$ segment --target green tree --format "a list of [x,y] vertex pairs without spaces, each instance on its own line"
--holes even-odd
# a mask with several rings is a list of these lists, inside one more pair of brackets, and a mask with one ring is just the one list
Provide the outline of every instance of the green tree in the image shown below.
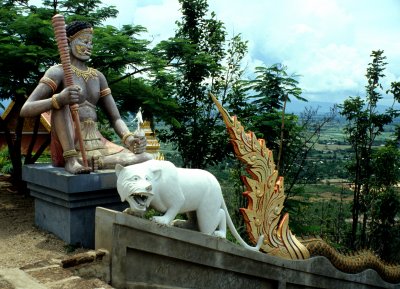
[[[347,120],[345,131],[347,138],[353,149],[353,160],[349,166],[349,171],[351,179],[354,184],[353,197],[352,220],[353,218],[350,245],[353,250],[358,246],[363,247],[367,246],[367,225],[368,221],[371,217],[371,204],[374,197],[372,191],[380,188],[373,189],[373,157],[374,150],[373,146],[376,139],[384,130],[385,125],[390,124],[394,117],[398,116],[398,112],[392,107],[383,112],[379,112],[377,105],[382,98],[383,87],[380,80],[385,76],[383,72],[386,66],[385,57],[382,50],[371,52],[372,61],[368,66],[366,75],[367,79],[366,92],[365,100],[358,96],[346,99],[341,107],[341,113]],[[392,83],[392,87],[388,92],[392,93],[395,101],[399,101],[398,87],[399,83]],[[359,229],[359,220],[362,216],[362,224]]]
[[246,43],[242,41],[239,35],[235,36],[230,40],[226,40],[226,33],[222,22],[217,20],[214,12],[208,18],[208,5],[206,0],[180,0],[182,15],[181,21],[177,22],[177,28],[175,38],[162,43],[167,59],[173,59],[174,67],[173,73],[175,81],[173,88],[169,91],[176,100],[177,108],[172,112],[177,122],[169,123],[170,127],[161,134],[162,139],[173,143],[181,155],[184,167],[204,168],[209,165],[215,164],[227,156],[226,146],[227,138],[224,126],[208,94],[213,91],[224,105],[230,105],[244,95],[234,84],[238,81],[242,72],[240,68],[240,63],[247,49]]
[[155,114],[162,120],[174,120],[173,114],[169,113],[176,108],[175,102],[166,91],[169,85],[168,81],[163,81],[163,78],[172,78],[165,73],[167,67],[172,65],[157,48],[149,49],[150,41],[140,38],[141,34],[147,31],[143,26],[123,25],[121,29],[110,26],[104,27],[100,26],[95,29],[94,49],[91,61],[92,65],[104,73],[112,90],[114,99],[116,100],[122,114],[131,113],[136,113],[140,106],[143,109],[145,118],[151,120]]
[[[26,96],[33,88],[43,72],[44,66],[53,64],[56,58],[56,49],[52,39],[52,32],[49,20],[42,10],[37,13],[33,13],[30,6],[23,2],[15,1],[0,1],[0,61],[2,64],[2,68],[0,72],[0,99],[6,99],[11,98],[15,101],[14,108],[18,110],[22,107]],[[13,167],[14,178],[18,180],[21,178],[21,137],[24,120],[20,118],[18,119],[15,130],[15,138],[11,135],[9,126],[4,120],[0,118],[0,129],[4,131]]]
[[308,160],[310,155],[313,151],[323,132],[324,127],[333,121],[336,117],[337,112],[336,107],[332,107],[328,113],[321,115],[318,109],[306,108],[298,117],[291,114],[287,115],[287,124],[284,129],[284,136],[282,140],[282,151],[280,171],[281,175],[285,177],[285,188],[286,200],[302,191],[302,185],[308,184],[315,174],[314,165]]
[[297,118],[293,115],[285,115],[286,103],[290,101],[290,97],[305,101],[301,96],[302,91],[298,86],[298,79],[299,75],[293,74],[288,76],[287,67],[280,64],[275,64],[269,67],[256,67],[256,78],[249,81],[247,89],[256,92],[252,97],[252,104],[258,109],[255,112],[252,123],[255,131],[263,134],[262,136],[266,141],[270,149],[272,149],[277,153],[276,164],[279,171],[284,143],[284,138],[288,139],[287,133],[296,126]]
[[301,178],[305,178],[307,157],[318,140],[323,126],[332,121],[335,116],[335,110],[321,118],[317,119],[318,110],[306,109],[300,116],[286,113],[286,106],[287,102],[296,99],[302,101],[307,101],[301,96],[302,91],[298,84],[299,75],[295,74],[289,74],[286,66],[279,64],[275,64],[268,67],[257,67],[255,72],[256,77],[244,84],[251,107],[250,106],[249,128],[256,133],[257,136],[266,140],[267,147],[273,151],[275,161],[279,174],[285,177],[285,193],[287,197],[296,194],[295,189],[295,185],[299,183]]
[[399,222],[396,218],[400,212],[400,204],[398,192],[395,187],[400,180],[400,173],[398,166],[400,159],[400,152],[395,141],[388,141],[385,146],[379,148],[373,152],[372,163],[371,165],[373,173],[371,177],[371,204],[370,211],[371,219],[368,232],[368,245],[384,259],[389,262],[398,262],[400,258],[399,252],[400,246]]

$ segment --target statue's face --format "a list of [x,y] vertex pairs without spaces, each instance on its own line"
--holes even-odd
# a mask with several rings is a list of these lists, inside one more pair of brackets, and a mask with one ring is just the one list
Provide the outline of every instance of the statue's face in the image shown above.
[[92,48],[92,33],[88,32],[89,33],[83,33],[73,40],[70,43],[71,54],[76,58],[82,61],[86,61],[90,59]]

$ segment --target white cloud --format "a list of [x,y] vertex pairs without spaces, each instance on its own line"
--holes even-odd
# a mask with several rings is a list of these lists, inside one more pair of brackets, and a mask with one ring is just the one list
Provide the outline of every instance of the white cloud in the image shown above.
[[[377,1],[373,0],[283,0],[279,1],[267,0],[209,0],[209,11],[215,11],[219,20],[223,21],[230,35],[241,33],[244,40],[249,40],[249,55],[246,59],[249,69],[260,64],[271,65],[275,63],[282,63],[288,66],[289,73],[301,74],[300,85],[311,100],[325,100],[324,95],[335,95],[336,101],[341,101],[350,95],[364,94],[365,74],[372,50],[384,49],[388,64],[385,73],[389,81],[400,80],[400,2],[396,0]],[[176,21],[180,16],[178,0],[155,0],[151,1],[129,0],[116,0],[103,3],[115,5],[120,12],[117,21],[121,24],[140,24],[149,29],[149,35],[160,36],[156,39],[165,39],[173,35]]]
[[155,43],[173,36],[175,28],[175,22],[180,16],[179,8],[180,8],[178,1],[172,0],[149,0],[145,1],[135,0],[120,0],[116,1],[106,0],[102,3],[109,5],[115,5],[119,13],[117,18],[106,21],[106,24],[112,25],[118,27],[120,27],[125,24],[138,25],[144,26],[148,31],[148,38],[153,39]]
[[180,7],[177,1],[165,0],[162,5],[156,5],[141,7],[137,12],[137,23],[144,26],[148,28],[150,34],[158,36],[162,39],[174,36],[175,28],[175,22],[180,18],[181,14],[179,10]]

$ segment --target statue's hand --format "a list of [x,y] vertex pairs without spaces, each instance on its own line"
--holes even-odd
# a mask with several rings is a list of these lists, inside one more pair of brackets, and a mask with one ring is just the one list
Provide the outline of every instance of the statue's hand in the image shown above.
[[75,85],[64,88],[58,95],[57,98],[57,102],[58,102],[60,106],[71,105],[76,104],[79,102],[81,94],[81,89],[78,85]]
[[145,136],[131,135],[133,136],[129,136],[126,141],[126,144],[129,150],[136,154],[140,154],[144,152],[145,152],[147,144],[147,140]]

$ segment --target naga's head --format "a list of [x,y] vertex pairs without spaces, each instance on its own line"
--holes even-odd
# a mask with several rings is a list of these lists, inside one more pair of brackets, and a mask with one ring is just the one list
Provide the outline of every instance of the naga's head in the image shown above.
[[117,164],[115,168],[116,173],[117,177],[117,190],[121,198],[122,202],[126,201],[129,203],[131,210],[135,213],[142,213],[146,211],[150,204],[154,196],[153,191],[153,187],[151,181],[153,177],[152,172],[148,170],[145,166],[140,166],[140,164],[124,167],[118,164]]

